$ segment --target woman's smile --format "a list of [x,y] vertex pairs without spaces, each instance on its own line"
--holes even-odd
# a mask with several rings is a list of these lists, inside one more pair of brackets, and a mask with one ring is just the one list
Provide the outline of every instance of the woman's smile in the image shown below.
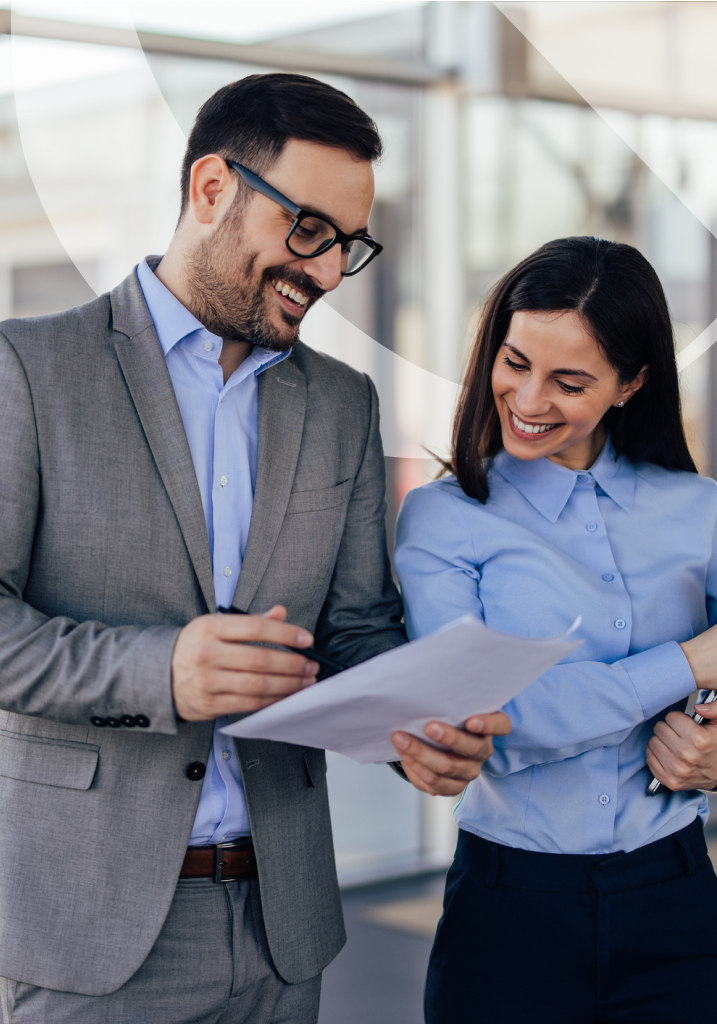
[[555,430],[564,425],[562,422],[552,423],[532,423],[521,420],[508,406],[509,417],[508,418],[509,424],[515,436],[521,440],[532,442],[546,439],[545,435],[549,434],[552,435]]

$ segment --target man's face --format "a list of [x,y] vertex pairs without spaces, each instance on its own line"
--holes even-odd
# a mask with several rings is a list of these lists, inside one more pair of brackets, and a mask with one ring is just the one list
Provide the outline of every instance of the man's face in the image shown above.
[[[187,258],[187,278],[192,310],[205,327],[222,338],[246,341],[282,352],[298,341],[300,324],[308,309],[324,294],[340,284],[340,244],[312,259],[293,255],[284,243],[293,220],[292,215],[268,198],[252,190],[246,198],[231,203],[211,234],[196,245]],[[325,216],[347,234],[366,231],[373,198],[373,172],[370,162],[356,159],[346,151],[300,140],[289,140],[277,162],[261,177],[299,206]],[[289,287],[295,294],[282,294]]]

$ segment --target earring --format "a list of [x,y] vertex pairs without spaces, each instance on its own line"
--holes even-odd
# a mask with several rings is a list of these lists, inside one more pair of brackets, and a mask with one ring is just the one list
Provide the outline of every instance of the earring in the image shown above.
[[617,407],[619,408],[623,408],[625,404],[625,402],[624,401],[620,401],[617,403]]

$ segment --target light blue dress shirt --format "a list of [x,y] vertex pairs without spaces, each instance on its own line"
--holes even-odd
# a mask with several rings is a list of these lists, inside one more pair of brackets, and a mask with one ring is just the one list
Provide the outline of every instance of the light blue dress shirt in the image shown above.
[[[138,267],[138,277],[162,348],[178,402],[200,490],[212,559],[215,598],[219,606],[231,605],[243,559],[251,518],[257,467],[258,424],[258,373],[288,356],[288,352],[278,354],[258,346],[225,383],[219,361],[223,340],[205,329],[155,275],[145,259]],[[224,716],[215,722],[214,737],[189,845],[213,844],[249,834],[250,829],[240,770],[231,739],[218,731],[228,721]]]
[[514,724],[511,735],[495,739],[495,751],[478,779],[469,785],[455,813],[458,826],[488,840],[523,849],[564,854],[591,854],[633,850],[677,831],[708,811],[706,798],[695,791],[646,796],[645,749],[656,722],[670,706],[681,709],[696,684],[679,645],[717,621],[717,566],[714,538],[717,515],[717,489],[713,480],[619,457],[616,462],[609,442],[590,471],[574,472],[545,459],[524,462],[500,452],[490,472],[490,498],[485,505],[467,497],[452,476],[408,493],[398,520],[395,564],[403,592],[409,638],[425,635],[471,611],[493,628],[521,637],[546,638],[565,633],[579,613],[583,619],[576,635],[585,642],[561,663],[535,681],[505,707]]

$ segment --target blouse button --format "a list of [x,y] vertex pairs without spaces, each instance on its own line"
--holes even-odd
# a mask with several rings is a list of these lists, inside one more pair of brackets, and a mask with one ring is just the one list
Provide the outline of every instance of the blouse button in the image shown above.
[[614,624],[617,629],[620,630],[624,629],[626,626],[626,621],[623,619],[617,619]]
[[589,532],[593,532],[597,530],[597,524],[594,522],[589,522],[586,524],[586,528]]
[[602,580],[606,582],[610,582],[614,580],[614,575],[610,573],[606,573],[602,575]]
[[581,482],[588,482],[589,478],[587,475],[583,474],[579,474],[578,477],[578,481]]
[[599,797],[599,801],[603,806],[607,805],[610,801],[610,798],[608,794],[601,794]]

